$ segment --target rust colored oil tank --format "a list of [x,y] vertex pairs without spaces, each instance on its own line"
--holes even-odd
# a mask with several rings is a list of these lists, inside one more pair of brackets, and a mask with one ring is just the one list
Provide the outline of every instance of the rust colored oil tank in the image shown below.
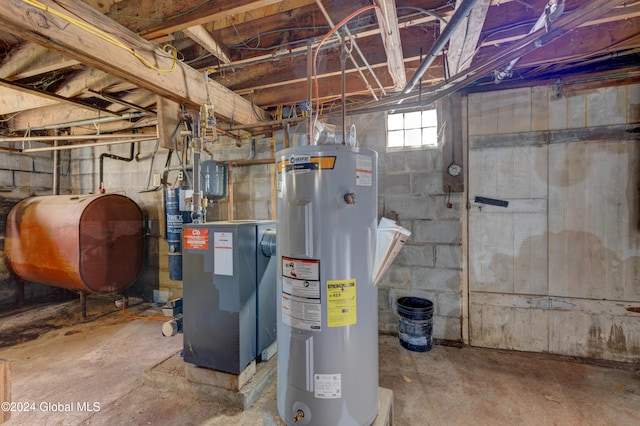
[[143,215],[137,204],[127,197],[115,194],[41,196],[25,199],[13,207],[8,216],[4,251],[7,265],[14,274],[25,281],[86,292],[109,293],[124,290],[134,282],[142,267],[144,244]]

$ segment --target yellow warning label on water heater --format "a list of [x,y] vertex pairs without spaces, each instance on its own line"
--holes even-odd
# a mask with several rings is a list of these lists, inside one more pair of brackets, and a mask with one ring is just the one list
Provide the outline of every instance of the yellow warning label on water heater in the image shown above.
[[347,280],[337,280],[327,281],[327,317],[328,327],[337,327],[357,324],[356,299],[356,279],[349,279]]

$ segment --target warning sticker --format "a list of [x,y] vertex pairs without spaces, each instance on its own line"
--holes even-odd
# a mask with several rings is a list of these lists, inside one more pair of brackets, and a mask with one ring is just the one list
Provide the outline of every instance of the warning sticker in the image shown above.
[[321,308],[320,299],[299,298],[282,293],[282,322],[288,325],[299,329],[311,331],[321,331]]
[[230,232],[214,232],[214,274],[218,275],[233,276],[233,234]]
[[208,229],[204,228],[188,228],[184,230],[184,249],[203,250],[208,250],[209,242]]
[[356,298],[356,279],[350,279],[346,280],[337,280],[327,281],[327,323],[328,327],[336,327],[352,325],[357,323]]
[[282,272],[283,276],[296,279],[305,280],[319,281],[319,260],[311,259],[298,259],[286,257],[282,257]]
[[299,259],[287,257],[282,257],[282,321],[290,326],[305,330],[320,331],[322,314],[321,303],[321,295],[319,271],[319,260],[311,259]]
[[341,374],[314,374],[314,394],[315,398],[328,399],[334,399],[341,398]]
[[356,160],[356,185],[363,186],[372,186],[372,179],[373,175],[372,164],[372,158],[368,156],[362,155],[357,155]]

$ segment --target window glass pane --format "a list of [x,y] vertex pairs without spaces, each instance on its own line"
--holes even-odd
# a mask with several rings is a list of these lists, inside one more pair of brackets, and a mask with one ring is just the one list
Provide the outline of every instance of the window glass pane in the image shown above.
[[430,109],[432,110],[428,110],[422,111],[422,126],[425,127],[436,127],[437,125],[437,113],[436,109]]
[[437,146],[438,141],[437,140],[437,128],[435,127],[428,127],[422,129],[423,146]]
[[394,148],[397,147],[403,147],[404,145],[404,131],[400,130],[396,130],[398,131],[389,131],[388,134],[388,147]]
[[419,111],[415,111],[417,112],[405,113],[405,129],[416,129],[421,127],[421,112]]
[[398,130],[403,129],[403,114],[388,114],[387,119],[388,117],[388,130]]
[[405,131],[405,146],[410,147],[417,147],[421,146],[422,142],[421,137],[421,129],[411,129]]
[[438,142],[437,109],[429,109],[429,110],[392,114],[387,114],[387,146],[390,148],[401,148],[438,147]]

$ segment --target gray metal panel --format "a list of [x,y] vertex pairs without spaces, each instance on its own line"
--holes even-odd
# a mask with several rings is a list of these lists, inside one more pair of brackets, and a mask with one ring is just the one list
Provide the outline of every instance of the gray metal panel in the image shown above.
[[257,225],[256,241],[257,253],[256,251],[257,305],[257,335],[256,350],[258,355],[276,341],[277,324],[276,323],[276,284],[275,279],[277,266],[276,256],[267,257],[260,251],[260,243],[265,232],[270,229],[275,230],[276,226],[275,221],[265,221]]
[[[258,262],[258,257],[264,257],[259,248],[258,228],[275,227],[274,222],[254,221],[229,221],[193,225],[185,225],[183,229],[206,229],[208,233],[208,243],[205,250],[189,249],[185,247],[183,255],[184,347],[184,361],[201,366],[235,374],[239,374],[260,352],[259,347],[271,344],[275,339],[275,313],[273,308],[275,295],[273,291],[269,295],[268,287],[275,288],[274,275],[268,276],[268,261],[262,260]],[[215,233],[231,233],[232,248],[233,275],[215,274]],[[262,291],[264,302],[267,306],[261,315],[258,311],[258,295]],[[269,308],[273,312],[269,321]],[[266,330],[258,333],[258,328]],[[264,324],[258,325],[262,320]]]

